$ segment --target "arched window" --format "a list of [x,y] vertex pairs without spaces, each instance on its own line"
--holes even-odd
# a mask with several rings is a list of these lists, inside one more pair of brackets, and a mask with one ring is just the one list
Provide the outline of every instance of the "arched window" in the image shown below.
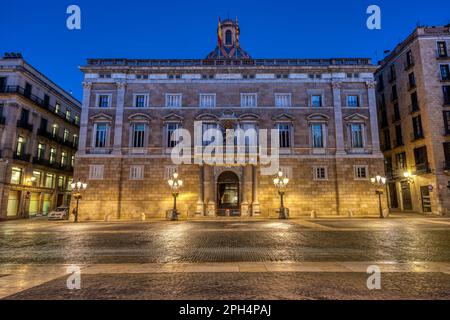
[[232,43],[232,32],[231,30],[227,30],[225,34],[225,37],[226,45],[231,45]]

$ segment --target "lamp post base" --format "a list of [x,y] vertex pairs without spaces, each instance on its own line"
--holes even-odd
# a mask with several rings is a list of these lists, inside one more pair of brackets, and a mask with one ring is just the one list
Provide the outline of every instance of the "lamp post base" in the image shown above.
[[176,210],[171,210],[169,214],[169,220],[173,221],[177,221],[178,219],[178,211]]
[[289,209],[284,207],[279,209],[279,219],[289,219]]

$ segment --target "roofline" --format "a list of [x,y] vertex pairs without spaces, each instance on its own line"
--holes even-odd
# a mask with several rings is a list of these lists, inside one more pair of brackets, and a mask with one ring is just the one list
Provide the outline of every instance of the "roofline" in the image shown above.
[[22,58],[17,57],[19,58],[0,58],[0,61],[4,61],[17,60],[22,61],[23,65],[31,69],[31,70],[39,75],[49,82],[51,86],[53,86],[60,91],[63,96],[68,100],[74,100],[71,102],[81,109],[82,105],[81,101],[80,101],[68,92],[53,81],[44,74],[37,69],[25,60],[22,56]]

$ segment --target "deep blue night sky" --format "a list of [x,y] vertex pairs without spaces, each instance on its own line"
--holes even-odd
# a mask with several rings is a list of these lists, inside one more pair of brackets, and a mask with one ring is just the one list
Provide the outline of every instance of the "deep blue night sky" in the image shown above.
[[[83,65],[88,57],[165,58],[204,58],[216,45],[217,16],[233,18],[237,16],[240,22],[242,47],[254,58],[314,58],[347,57],[371,57],[375,60],[382,58],[384,49],[391,49],[414,29],[417,23],[424,25],[442,25],[450,22],[450,0],[404,1],[373,1],[359,0],[337,1],[295,1],[291,0],[263,1],[237,0],[195,1],[146,1],[130,0],[126,1],[48,0],[41,1],[21,0],[1,3],[2,17],[0,21],[0,52],[22,52],[26,60],[66,90],[72,90],[75,97],[80,98],[82,75],[77,66]],[[82,30],[72,32],[66,28],[66,7],[72,4],[80,5],[82,15]],[[369,31],[366,27],[366,8],[372,4],[380,5],[382,12],[382,30]]]

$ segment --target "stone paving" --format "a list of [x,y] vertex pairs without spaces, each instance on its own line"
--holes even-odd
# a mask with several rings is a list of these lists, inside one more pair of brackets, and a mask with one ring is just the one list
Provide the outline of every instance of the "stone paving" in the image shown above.
[[[450,219],[421,217],[421,218],[384,219],[275,220],[252,221],[244,220],[212,221],[85,223],[76,224],[42,221],[14,221],[0,224],[0,298],[29,299],[77,298],[82,299],[103,298],[120,299],[124,298],[167,299],[325,299],[329,298],[380,299],[448,299],[450,290]],[[73,264],[81,267],[83,289],[75,292],[66,288],[67,266]],[[383,288],[374,293],[366,288],[367,268],[370,264],[381,267]],[[219,285],[222,290],[212,290]]]

